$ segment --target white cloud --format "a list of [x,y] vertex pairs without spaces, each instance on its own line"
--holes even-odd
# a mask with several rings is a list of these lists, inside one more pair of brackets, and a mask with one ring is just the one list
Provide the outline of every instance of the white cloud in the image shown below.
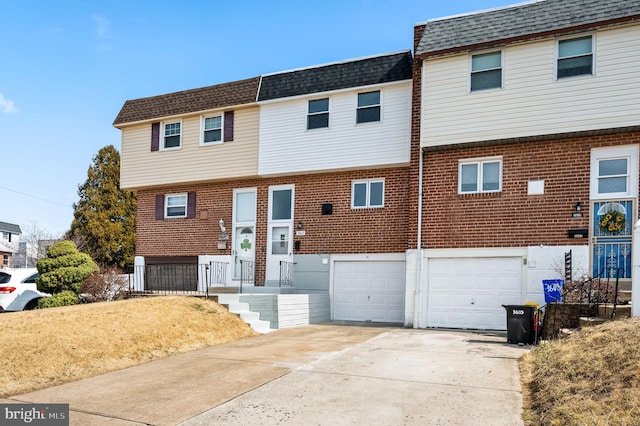
[[111,21],[105,17],[97,14],[92,16],[95,26],[95,33],[97,37],[102,39],[107,38],[110,34],[110,27]]
[[13,101],[4,98],[3,94],[1,92],[0,94],[0,112],[5,113],[18,113],[19,109],[14,105]]

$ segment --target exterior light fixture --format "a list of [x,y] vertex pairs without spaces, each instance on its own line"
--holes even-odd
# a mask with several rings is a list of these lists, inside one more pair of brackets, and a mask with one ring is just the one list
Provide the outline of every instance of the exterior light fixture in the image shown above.
[[297,224],[297,228],[300,229],[304,228],[303,227],[303,224],[300,220]]
[[220,219],[219,223],[220,231],[224,233],[226,229],[224,225],[224,223],[223,219]]
[[580,211],[582,210],[582,206],[580,201],[578,201],[575,206],[575,210],[579,212]]

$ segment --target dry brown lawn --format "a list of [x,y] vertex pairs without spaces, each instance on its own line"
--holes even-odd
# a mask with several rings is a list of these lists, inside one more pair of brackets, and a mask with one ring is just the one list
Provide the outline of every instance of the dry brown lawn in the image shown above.
[[565,339],[543,343],[522,358],[520,365],[525,410],[524,417],[526,423],[532,425],[587,425],[591,426],[618,425],[640,425],[640,318],[605,323],[599,327],[587,328]]
[[3,366],[0,370],[0,398],[24,393],[79,379],[117,370],[176,354],[258,335],[247,324],[213,301],[190,297],[156,297],[97,303],[12,313],[0,314],[0,357]]

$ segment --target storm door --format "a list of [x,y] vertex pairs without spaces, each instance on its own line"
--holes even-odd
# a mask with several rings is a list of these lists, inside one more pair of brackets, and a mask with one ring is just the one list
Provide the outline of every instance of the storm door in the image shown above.
[[293,220],[294,206],[294,185],[278,185],[269,188],[269,217],[267,231],[267,254],[266,277],[266,281],[277,281],[280,277],[280,262],[292,262],[293,257],[292,253],[293,249],[292,244]]
[[255,253],[255,231],[256,209],[256,188],[234,189],[233,212],[233,260],[234,264],[233,273],[234,279],[240,279],[242,261],[250,263],[245,263],[245,270],[254,271]]

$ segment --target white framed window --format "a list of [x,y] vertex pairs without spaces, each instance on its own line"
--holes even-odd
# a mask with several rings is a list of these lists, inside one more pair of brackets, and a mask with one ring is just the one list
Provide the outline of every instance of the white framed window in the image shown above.
[[594,74],[594,37],[590,35],[578,37],[557,39],[557,48],[556,79],[575,76],[584,75],[590,75]]
[[381,96],[380,91],[371,91],[369,92],[359,93],[357,99],[357,110],[356,123],[379,122],[381,118]]
[[2,239],[9,241],[11,240],[10,237],[10,233],[8,232],[2,231]]
[[8,254],[4,254],[3,257],[2,263],[2,267],[6,267],[5,268],[9,267],[9,260],[10,258]]
[[181,121],[177,121],[175,122],[164,122],[161,127],[162,131],[161,136],[162,140],[161,149],[164,150],[179,149],[181,146]]
[[498,88],[502,88],[502,76],[503,72],[502,53],[501,51],[490,52],[471,55],[470,76],[470,91],[474,91]]
[[368,208],[379,208],[384,207],[384,179],[374,179],[370,180],[358,180],[352,182],[352,187],[351,208],[353,209]]
[[324,98],[320,99],[308,100],[307,130],[308,129],[326,128],[329,127],[329,98]]
[[187,218],[187,208],[188,196],[187,192],[182,194],[169,194],[165,195],[165,218]]
[[630,146],[597,148],[592,149],[591,154],[591,172],[590,195],[592,199],[602,199],[622,197],[635,197],[638,193],[638,147],[634,145]]
[[200,145],[206,145],[219,144],[223,142],[223,117],[222,113],[217,115],[207,116],[202,116],[201,121],[201,134]]
[[459,165],[458,194],[484,193],[499,192],[502,190],[502,157],[492,157],[490,158],[460,160]]

